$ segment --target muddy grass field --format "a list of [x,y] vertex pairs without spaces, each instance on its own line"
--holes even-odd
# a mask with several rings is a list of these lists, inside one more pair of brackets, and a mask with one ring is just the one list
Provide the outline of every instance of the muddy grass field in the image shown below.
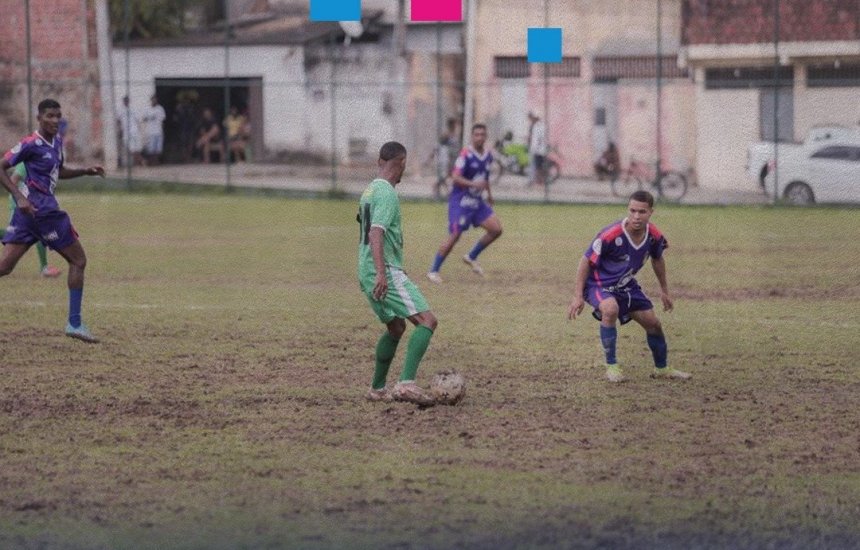
[[[478,235],[470,231],[443,267],[444,286],[434,286],[423,276],[446,229],[442,204],[404,203],[405,267],[424,291],[440,323],[418,377],[425,383],[435,371],[456,367],[468,380],[468,397],[458,406],[421,409],[405,404],[371,404],[362,400],[372,373],[373,349],[381,329],[356,286],[356,202],[215,196],[92,194],[62,195],[89,255],[83,317],[103,342],[93,347],[63,337],[67,299],[64,281],[39,279],[34,252],[0,286],[0,548],[856,548],[860,543],[860,382],[857,361],[860,339],[860,227],[857,209],[699,208],[657,207],[653,220],[671,240],[667,260],[676,311],[660,314],[669,339],[671,364],[695,375],[688,383],[650,380],[651,362],[642,331],[631,323],[620,330],[619,358],[631,381],[613,386],[603,380],[597,323],[587,316],[568,323],[565,315],[578,259],[599,228],[624,215],[623,207],[498,205],[506,234],[481,257],[489,277],[477,279],[459,259]],[[656,298],[654,276],[647,265],[639,280]],[[391,373],[397,377],[405,350],[400,349]]]

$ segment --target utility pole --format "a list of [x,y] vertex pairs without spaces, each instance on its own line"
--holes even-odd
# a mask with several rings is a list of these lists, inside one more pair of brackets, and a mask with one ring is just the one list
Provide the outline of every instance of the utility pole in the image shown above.
[[27,88],[27,133],[34,131],[33,122],[33,93],[32,70],[32,54],[31,37],[30,14],[30,0],[25,0],[25,21],[26,43]]
[[660,182],[660,176],[662,172],[662,60],[662,5],[661,0],[657,0],[657,31],[656,35],[657,39],[656,78],[657,93],[656,114],[656,173],[656,181]]
[[475,31],[476,7],[476,0],[468,0],[466,15],[466,38],[465,42],[466,52],[464,98],[464,118],[461,130],[462,132],[462,143],[466,143],[469,129],[474,121],[474,88],[471,82],[475,53]]
[[774,12],[774,53],[773,76],[773,95],[774,99],[773,118],[774,169],[774,203],[778,201],[777,193],[779,188],[778,167],[779,118],[778,114],[779,106],[779,91],[780,87],[779,76],[780,61],[779,54],[780,18],[779,11],[779,0],[773,0]]

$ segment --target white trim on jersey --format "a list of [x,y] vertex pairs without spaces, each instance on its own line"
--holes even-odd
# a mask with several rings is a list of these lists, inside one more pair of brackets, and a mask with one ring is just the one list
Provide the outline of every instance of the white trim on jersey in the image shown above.
[[407,309],[409,316],[419,313],[415,304],[404,285],[404,281],[408,279],[406,273],[399,269],[389,267],[389,270],[394,286]]
[[622,226],[622,230],[632,248],[637,251],[643,247],[649,240],[650,236],[650,223],[646,225],[645,236],[642,241],[638,246],[634,244],[634,241],[629,234],[626,229],[626,223],[628,219],[626,216],[621,222]]
[[476,157],[481,161],[485,161],[490,154],[490,150],[486,149],[483,155],[479,154],[471,145],[467,147],[467,150],[471,152]]

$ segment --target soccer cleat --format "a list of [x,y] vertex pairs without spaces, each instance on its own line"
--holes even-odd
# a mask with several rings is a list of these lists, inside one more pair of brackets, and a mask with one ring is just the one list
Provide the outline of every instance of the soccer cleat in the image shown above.
[[477,260],[471,259],[467,253],[463,258],[464,263],[470,266],[473,272],[483,277],[484,272]]
[[431,271],[427,273],[427,278],[432,281],[432,282],[437,284],[441,284],[443,281],[441,277],[438,272],[432,271]]
[[53,266],[47,265],[42,269],[40,273],[42,277],[51,278],[55,278],[61,275],[62,271],[58,268]]
[[393,389],[392,394],[393,399],[397,401],[403,401],[413,403],[420,406],[431,406],[436,404],[435,398],[421,388],[413,381],[408,381],[404,382],[398,382]]
[[75,328],[70,323],[66,325],[65,335],[88,343],[96,343],[100,341],[91,334],[90,330],[82,322],[79,327]]
[[626,379],[623,374],[620,368],[616,363],[611,365],[607,365],[606,371],[606,375],[607,379],[611,382],[616,383],[624,382]]
[[371,388],[366,395],[366,400],[373,402],[392,402],[394,399],[391,392],[386,388],[384,387],[380,389],[375,389]]
[[668,367],[663,368],[655,368],[651,375],[651,378],[668,379],[673,379],[686,380],[692,378],[691,374],[686,372],[680,371],[676,369]]

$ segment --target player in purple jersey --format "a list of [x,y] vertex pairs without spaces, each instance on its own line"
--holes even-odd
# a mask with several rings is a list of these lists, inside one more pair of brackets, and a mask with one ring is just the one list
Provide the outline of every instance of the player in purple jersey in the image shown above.
[[[104,168],[97,165],[82,169],[64,167],[62,139],[58,134],[62,116],[60,104],[52,99],[44,99],[38,106],[39,130],[26,137],[0,159],[0,182],[14,198],[17,206],[2,241],[4,245],[0,259],[0,276],[8,275],[31,245],[40,241],[57,252],[68,262],[69,314],[65,335],[88,342],[97,342],[81,319],[81,311],[86,255],[67,213],[61,210],[54,195],[54,189],[58,180],[88,175],[104,176]],[[10,180],[6,173],[7,169],[22,162],[26,165],[27,176],[24,193]]]
[[637,191],[629,199],[627,217],[608,226],[599,233],[580,261],[577,271],[574,295],[568,310],[568,317],[573,321],[582,311],[586,301],[594,308],[593,316],[600,321],[600,336],[605,355],[608,379],[612,382],[621,382],[625,380],[616,359],[617,320],[623,325],[633,319],[645,329],[647,342],[656,367],[652,377],[682,379],[688,379],[692,375],[667,366],[668,350],[662,326],[654,311],[652,303],[640,288],[635,276],[649,258],[661,289],[661,300],[665,311],[672,311],[673,303],[669,293],[663,254],[669,244],[661,232],[649,222],[653,211],[654,197],[646,191]]
[[[463,149],[456,161],[452,175],[454,185],[449,197],[448,211],[449,217],[449,235],[440,247],[427,276],[434,283],[442,283],[439,273],[442,264],[459,239],[462,233],[472,227],[482,227],[486,231],[470,252],[463,257],[463,261],[471,267],[473,272],[483,276],[483,270],[477,261],[477,256],[503,233],[500,221],[492,209],[493,199],[489,181],[490,167],[493,161],[492,153],[484,148],[487,138],[487,127],[483,124],[475,124],[472,129],[470,147]],[[487,200],[483,198],[483,191],[487,191]]]

